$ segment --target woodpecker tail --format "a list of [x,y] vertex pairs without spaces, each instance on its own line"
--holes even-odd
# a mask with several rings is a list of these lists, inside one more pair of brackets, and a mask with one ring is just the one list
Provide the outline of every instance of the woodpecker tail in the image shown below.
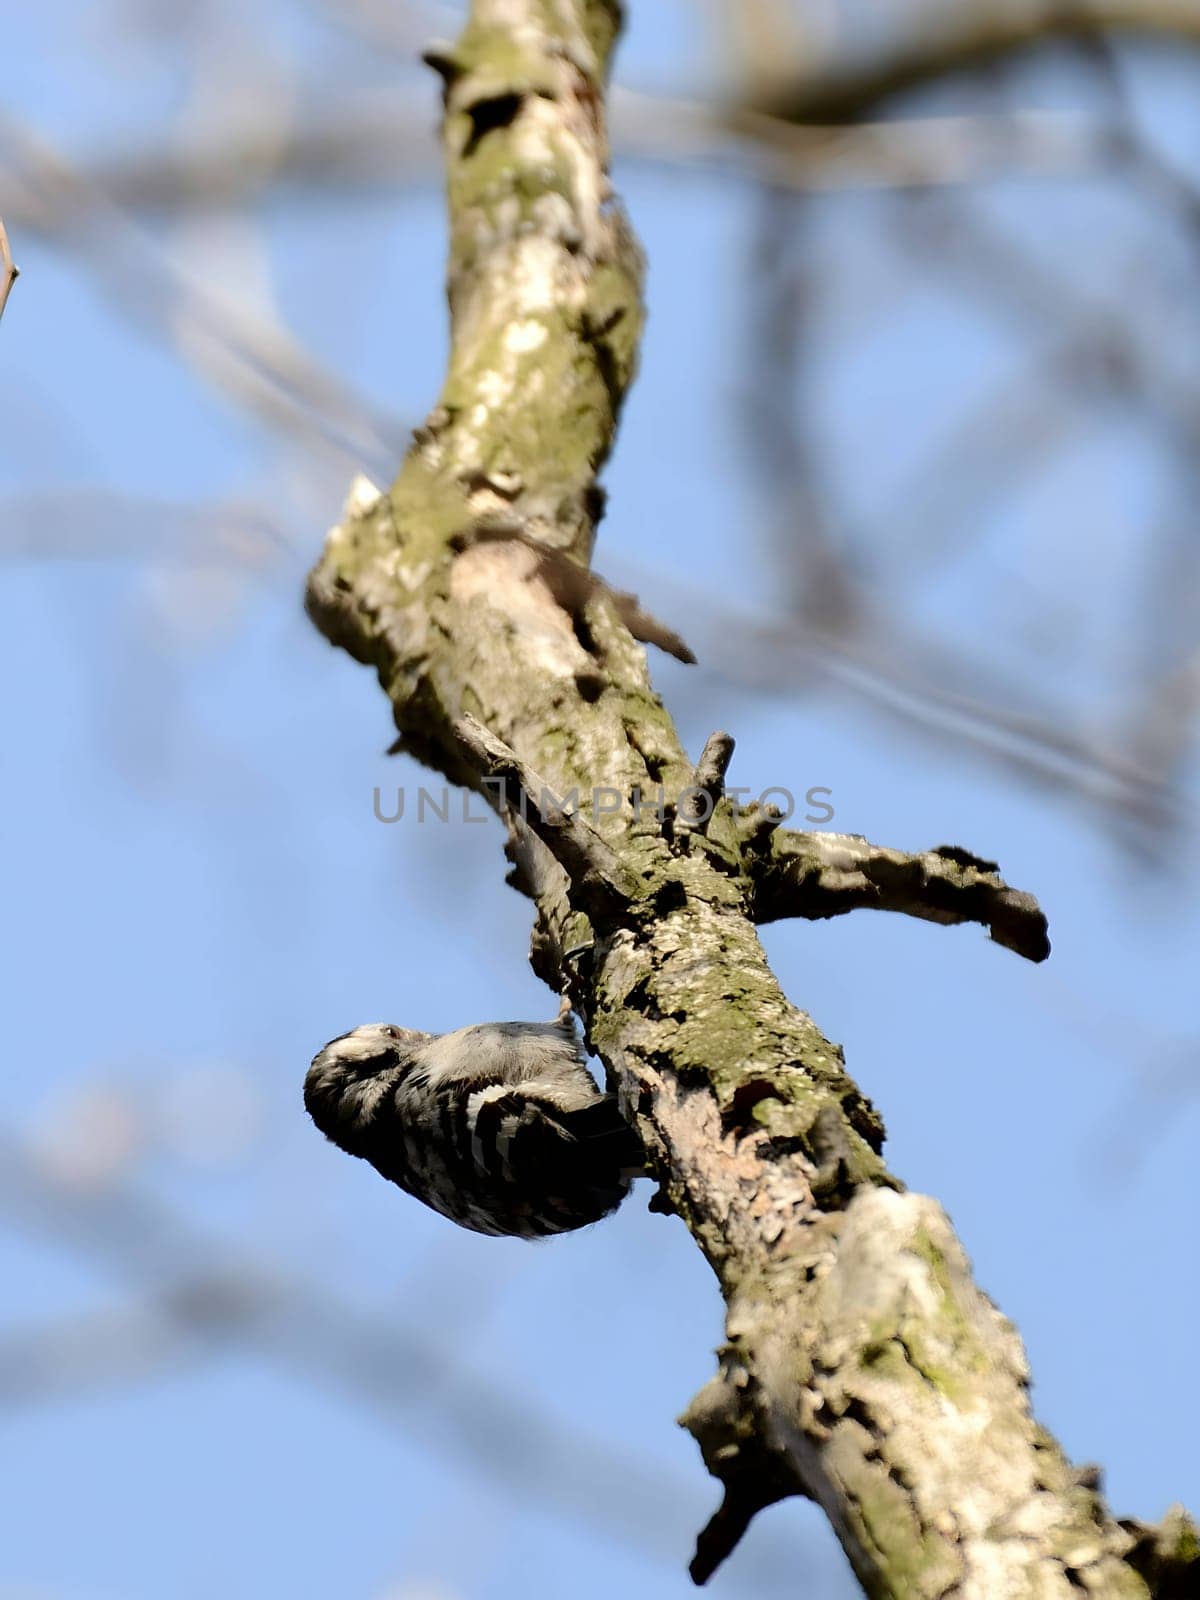
[[646,1169],[644,1153],[639,1137],[621,1115],[615,1095],[606,1094],[581,1110],[558,1114],[564,1127],[578,1143],[578,1156],[599,1172],[610,1173],[616,1171],[629,1178],[642,1175]]

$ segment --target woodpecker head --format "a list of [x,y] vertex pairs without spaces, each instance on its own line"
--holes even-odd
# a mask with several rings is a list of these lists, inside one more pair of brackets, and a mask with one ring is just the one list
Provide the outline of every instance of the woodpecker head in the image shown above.
[[333,1142],[350,1153],[361,1154],[362,1140],[382,1099],[393,1091],[419,1059],[434,1035],[389,1024],[365,1024],[327,1043],[314,1058],[305,1079],[304,1104],[317,1127]]

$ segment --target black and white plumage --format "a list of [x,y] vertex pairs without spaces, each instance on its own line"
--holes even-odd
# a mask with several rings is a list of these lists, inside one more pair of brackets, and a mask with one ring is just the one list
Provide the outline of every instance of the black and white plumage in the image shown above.
[[344,1151],[365,1158],[384,1176],[461,1226],[486,1234],[537,1237],[571,1230],[599,1220],[618,1206],[644,1163],[638,1139],[619,1112],[615,1097],[600,1091],[588,1071],[570,1018],[547,1024],[513,1022],[476,1025],[440,1036],[383,1024],[364,1025],[328,1044],[315,1057],[305,1080],[304,1102],[317,1127]]

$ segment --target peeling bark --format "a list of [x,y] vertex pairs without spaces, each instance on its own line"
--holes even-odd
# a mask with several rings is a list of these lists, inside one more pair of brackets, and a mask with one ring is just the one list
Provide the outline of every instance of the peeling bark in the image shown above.
[[[620,9],[608,0],[475,0],[463,38],[429,53],[446,86],[444,135],[451,217],[451,361],[442,396],[386,494],[360,481],[308,584],[309,613],[329,638],[378,671],[405,748],[494,803],[508,824],[512,881],[536,902],[533,965],[556,990],[567,988],[661,1184],[657,1207],[680,1215],[716,1273],[729,1310],[719,1373],[684,1417],[727,1493],[692,1566],[701,1579],[728,1553],[760,1505],[807,1493],[825,1508],[867,1593],[873,1596],[1143,1596],[1156,1590],[1133,1555],[1159,1544],[1117,1521],[1030,1414],[1025,1358],[1017,1334],[973,1283],[964,1253],[937,1203],[905,1192],[883,1163],[883,1122],[846,1072],[841,1052],[781,991],[758,940],[755,921],[881,903],[940,921],[983,920],[1002,941],[1040,960],[1046,932],[1035,903],[1004,886],[991,864],[949,847],[914,858],[851,840],[778,833],[770,812],[736,814],[719,792],[732,742],[715,735],[696,769],[686,756],[616,599],[601,583],[561,584],[562,562],[587,572],[603,499],[596,485],[633,372],[642,318],[640,253],[609,189],[602,92]],[[620,804],[588,807],[598,785]],[[701,826],[694,790],[715,802]]]

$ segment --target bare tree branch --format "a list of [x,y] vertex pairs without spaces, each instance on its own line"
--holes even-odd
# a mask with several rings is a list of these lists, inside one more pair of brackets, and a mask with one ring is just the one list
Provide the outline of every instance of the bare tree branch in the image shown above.
[[[462,779],[464,719],[476,773],[501,770],[569,792],[605,783],[627,804],[596,816],[587,836],[543,828],[542,839],[572,884],[545,887],[534,948],[564,950],[564,899],[589,935],[587,964],[545,975],[571,992],[661,1186],[659,1206],[679,1213],[716,1273],[728,1306],[720,1373],[686,1418],[726,1488],[726,1506],[708,1530],[695,1570],[702,1577],[727,1553],[757,1508],[788,1493],[808,1493],[824,1507],[866,1591],[875,1597],[1037,1595],[1066,1599],[1076,1589],[1144,1599],[1148,1589],[1129,1558],[1138,1545],[1030,1414],[1026,1360],[1017,1333],[974,1284],[964,1252],[936,1201],[906,1193],[881,1160],[882,1121],[845,1070],[840,1051],[779,991],[748,913],[746,847],[724,812],[703,833],[629,808],[627,799],[658,784],[677,797],[694,775],[672,723],[649,684],[645,660],[608,597],[594,594],[574,626],[552,594],[529,583],[528,553],[516,540],[463,544],[463,530],[494,511],[497,469],[526,536],[584,565],[590,561],[599,506],[595,485],[634,366],[641,320],[639,255],[607,184],[602,87],[621,15],[614,0],[474,0],[465,34],[430,57],[445,80],[444,138],[451,212],[451,356],[444,390],[389,493],[342,520],[309,581],[309,611],[328,637],[377,670],[405,742],[433,766]],[[915,869],[905,895],[887,873],[914,869],[868,851],[865,863],[907,907],[982,911],[998,924],[1005,887],[961,853]],[[579,878],[609,885],[583,909]],[[1025,944],[1037,913],[1022,904]]]

